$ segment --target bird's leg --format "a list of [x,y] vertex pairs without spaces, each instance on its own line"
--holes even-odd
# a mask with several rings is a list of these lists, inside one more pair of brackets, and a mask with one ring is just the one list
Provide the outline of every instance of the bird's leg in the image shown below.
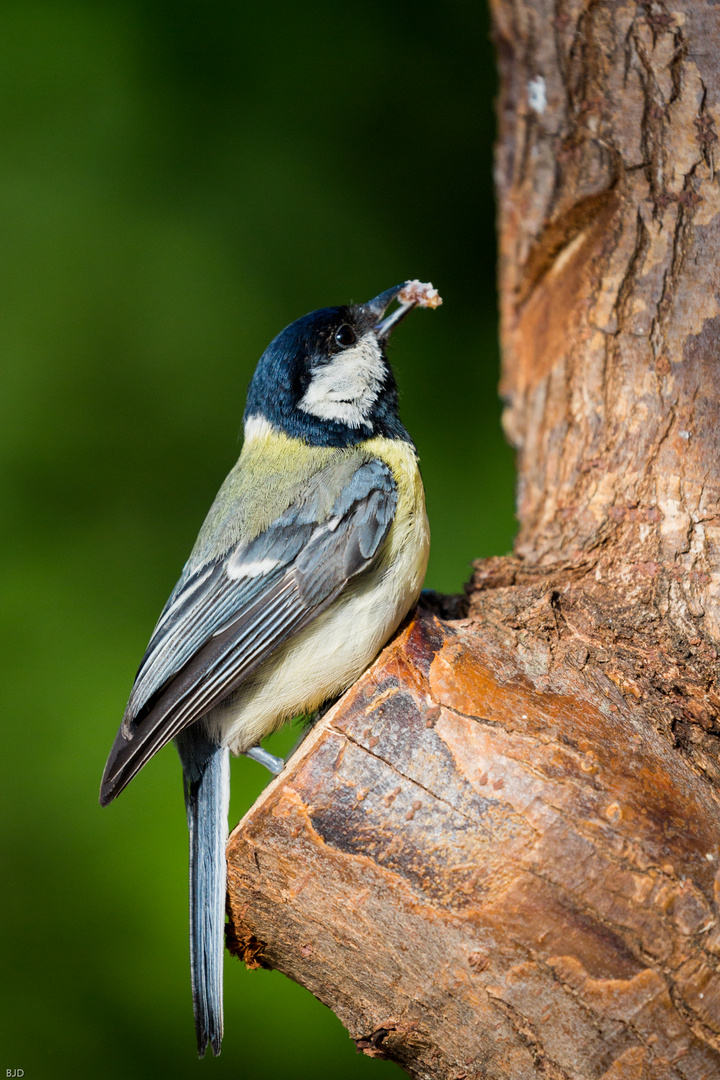
[[[278,775],[284,768],[286,760],[270,753],[262,747],[258,745],[243,751],[243,755],[261,764],[274,775]],[[315,725],[339,699],[339,695],[328,700],[312,713],[304,716],[301,726],[301,735],[290,751],[288,758],[292,756],[299,747]]]
[[285,763],[283,759],[270,753],[259,745],[250,748],[242,753],[247,757],[261,764],[270,771],[273,775],[277,775],[283,770]]

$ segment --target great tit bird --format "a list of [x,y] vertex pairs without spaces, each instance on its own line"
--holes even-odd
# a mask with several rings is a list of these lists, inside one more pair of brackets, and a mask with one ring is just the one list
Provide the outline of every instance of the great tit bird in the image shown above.
[[[399,419],[396,383],[384,350],[390,332],[415,305],[436,307],[440,299],[433,287],[407,281],[364,304],[319,309],[295,321],[274,339],[261,357],[247,392],[242,453],[216,497],[181,576],[160,617],[138,671],[127,708],[104,770],[99,801],[105,806],[117,796],[155,752],[174,738],[181,759],[190,839],[190,926],[192,989],[198,1052],[202,1057],[209,1043],[218,1055],[223,1031],[222,988],[226,878],[225,850],[229,794],[229,753],[248,755],[278,772],[284,763],[259,746],[261,739],[298,714],[309,714],[347,689],[371,662],[419,597],[428,560],[429,532],[415,446]],[[387,317],[385,313],[395,299],[400,305]]]

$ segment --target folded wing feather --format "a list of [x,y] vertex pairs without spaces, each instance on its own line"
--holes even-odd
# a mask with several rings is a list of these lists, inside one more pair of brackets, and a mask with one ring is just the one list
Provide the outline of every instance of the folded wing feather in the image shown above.
[[164,610],[140,666],[122,724],[110,754],[101,786],[101,803],[106,804],[119,793],[157,750],[225,698],[286,640],[305,627],[339,596],[346,585],[374,562],[390,529],[397,505],[396,486],[388,466],[377,459],[361,464],[336,498],[331,514],[319,521],[318,500],[292,505],[258,536],[246,544],[236,546],[209,567],[207,563],[180,581]]

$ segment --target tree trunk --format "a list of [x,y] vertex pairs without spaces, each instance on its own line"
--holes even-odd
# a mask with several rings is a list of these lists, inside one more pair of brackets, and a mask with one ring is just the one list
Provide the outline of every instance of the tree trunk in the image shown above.
[[720,1076],[720,803],[718,647],[720,639],[720,188],[715,172],[720,81],[720,15],[707,0],[684,0],[669,11],[660,3],[494,0],[494,18],[501,79],[497,159],[505,430],[518,451],[520,529],[514,556],[478,562],[465,602],[438,599],[414,619],[317,728],[233,833],[229,843],[230,946],[243,959],[284,970],[334,1009],[365,1053],[394,1058],[416,1077],[714,1080]]

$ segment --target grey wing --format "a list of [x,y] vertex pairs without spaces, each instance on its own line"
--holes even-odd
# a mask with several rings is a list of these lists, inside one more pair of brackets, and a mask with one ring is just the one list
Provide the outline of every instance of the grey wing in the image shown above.
[[330,605],[350,581],[373,563],[391,526],[397,504],[397,490],[389,467],[378,459],[360,465],[338,496],[329,516],[320,522],[314,500],[291,506],[254,540],[230,550],[223,558],[181,578],[158,623],[139,670],[122,724],[105,767],[100,798],[103,805],[112,800],[158,749],[224,699],[282,643],[301,630]]

